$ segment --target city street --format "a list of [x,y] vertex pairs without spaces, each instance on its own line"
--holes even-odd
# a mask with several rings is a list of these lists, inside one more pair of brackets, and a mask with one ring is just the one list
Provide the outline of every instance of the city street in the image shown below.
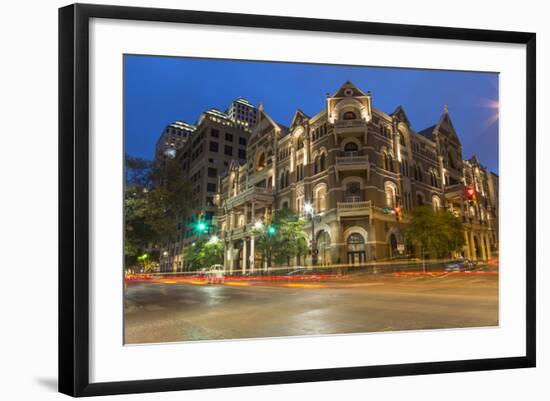
[[125,342],[129,344],[161,342],[326,334],[491,326],[498,325],[498,273],[494,271],[477,273],[397,274],[351,276],[325,281],[241,281],[228,279],[222,284],[208,284],[201,282],[178,283],[173,281],[128,283],[125,302]]

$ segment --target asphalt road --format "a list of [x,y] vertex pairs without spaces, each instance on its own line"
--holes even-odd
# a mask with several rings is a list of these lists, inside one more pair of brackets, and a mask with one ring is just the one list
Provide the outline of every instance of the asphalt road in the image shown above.
[[129,344],[159,342],[267,337],[428,329],[477,327],[498,325],[498,274],[450,274],[436,276],[410,275],[364,276],[329,282],[284,282],[272,284],[264,282],[228,282],[224,284],[128,283],[125,302],[125,342]]

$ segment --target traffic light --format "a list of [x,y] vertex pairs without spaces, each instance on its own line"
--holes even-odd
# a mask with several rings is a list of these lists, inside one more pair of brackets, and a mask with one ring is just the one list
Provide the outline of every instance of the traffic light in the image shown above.
[[474,187],[472,186],[468,186],[470,187],[465,188],[465,196],[469,204],[472,205],[476,203],[476,192]]
[[203,221],[198,221],[196,227],[197,231],[201,233],[204,233],[206,231],[207,227],[206,223]]
[[394,213],[396,217],[396,221],[401,221],[402,219],[402,213],[401,208],[397,205],[394,209]]
[[203,219],[203,212],[201,211],[197,213],[195,223],[194,221],[193,227],[195,231],[198,235],[203,234],[208,232],[209,226],[207,221]]
[[276,229],[273,225],[269,225],[267,229],[267,232],[268,236],[274,236],[276,233]]

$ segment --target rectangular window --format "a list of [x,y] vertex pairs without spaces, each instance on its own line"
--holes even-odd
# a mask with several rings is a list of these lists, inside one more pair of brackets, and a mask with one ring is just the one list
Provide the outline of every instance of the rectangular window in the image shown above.
[[211,152],[218,152],[218,143],[216,142],[210,141],[209,148]]
[[207,183],[207,191],[210,192],[216,192],[216,183]]
[[219,130],[215,129],[211,129],[211,137],[218,138],[219,136]]
[[246,159],[246,150],[244,149],[238,149],[238,157],[241,159]]
[[239,137],[239,144],[245,146],[246,146],[246,138],[242,137]]
[[225,133],[225,140],[228,141],[233,141],[233,135],[230,133]]
[[232,146],[225,145],[224,151],[225,155],[230,156],[234,155],[233,154],[233,150]]
[[215,177],[213,178],[217,177],[217,170],[218,169],[214,168],[209,167],[208,170],[208,177]]

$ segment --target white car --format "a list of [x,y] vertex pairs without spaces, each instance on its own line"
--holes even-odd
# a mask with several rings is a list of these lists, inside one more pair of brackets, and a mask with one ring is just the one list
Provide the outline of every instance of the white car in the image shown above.
[[217,284],[215,283],[222,284],[224,281],[224,276],[225,274],[223,265],[217,264],[211,266],[206,273],[207,282],[210,284]]

